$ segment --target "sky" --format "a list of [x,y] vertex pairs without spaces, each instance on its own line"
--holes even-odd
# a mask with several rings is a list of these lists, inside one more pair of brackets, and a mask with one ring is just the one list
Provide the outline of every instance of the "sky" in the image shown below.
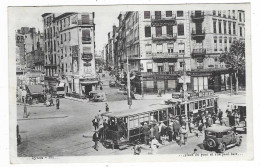
[[[120,12],[119,11],[111,10],[98,10],[100,11],[95,11],[95,16],[94,21],[96,25],[95,37],[96,45],[96,51],[97,53],[102,50],[104,46],[107,42],[108,41],[107,36],[108,32],[112,32],[112,26],[114,25],[118,26],[118,20],[117,18]],[[43,24],[41,15],[45,12],[40,12],[35,9],[31,9],[33,10],[22,10],[16,14],[16,18],[14,18],[15,20],[16,29],[20,29],[22,27],[35,27],[37,31],[38,30],[42,32],[43,32]]]

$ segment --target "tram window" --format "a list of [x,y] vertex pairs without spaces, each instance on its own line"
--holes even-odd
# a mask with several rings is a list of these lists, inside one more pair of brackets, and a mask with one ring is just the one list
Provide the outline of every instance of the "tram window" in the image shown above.
[[181,115],[181,109],[179,105],[177,107],[177,114],[175,115]]
[[203,108],[202,107],[202,101],[199,101],[199,109]]
[[211,106],[210,105],[210,99],[207,99],[207,107]]
[[185,105],[183,105],[185,104],[181,105],[181,114],[185,114]]
[[198,109],[198,102],[195,102],[195,109]]
[[159,121],[162,121],[167,119],[167,117],[166,112],[167,114],[166,110],[160,110],[159,113]]
[[203,100],[203,108],[207,107],[206,106],[206,100]]
[[139,118],[140,126],[144,124],[144,122],[148,122],[149,120],[149,114],[143,114],[139,116]]
[[168,110],[168,115],[170,118],[174,116],[174,107],[170,107]]
[[151,111],[150,116],[151,121],[156,120],[158,123],[158,111],[154,111],[156,112],[152,112]]
[[213,101],[212,100],[214,99],[209,99],[210,103],[210,106],[213,106]]
[[190,106],[191,105],[187,104],[187,111],[190,111]]
[[194,103],[192,103],[194,102],[190,103],[190,110],[193,110],[194,108]]
[[129,126],[130,130],[132,128],[140,127],[138,125],[138,116],[132,116],[134,117],[130,117],[129,120]]

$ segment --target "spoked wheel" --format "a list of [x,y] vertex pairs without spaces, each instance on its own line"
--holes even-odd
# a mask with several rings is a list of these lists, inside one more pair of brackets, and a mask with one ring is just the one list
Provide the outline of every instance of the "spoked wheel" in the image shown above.
[[221,144],[221,146],[219,150],[220,153],[224,153],[226,150],[226,145],[225,144]]

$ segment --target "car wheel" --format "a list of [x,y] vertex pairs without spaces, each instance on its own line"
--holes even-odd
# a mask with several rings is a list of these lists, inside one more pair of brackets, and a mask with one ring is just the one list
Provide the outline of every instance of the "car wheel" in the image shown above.
[[237,146],[241,146],[242,140],[241,138],[240,138],[237,144]]
[[224,153],[226,150],[226,146],[223,142],[223,144],[221,144],[221,146],[219,150],[220,153]]
[[206,144],[208,148],[212,148],[216,147],[216,142],[212,139],[210,138],[208,139]]

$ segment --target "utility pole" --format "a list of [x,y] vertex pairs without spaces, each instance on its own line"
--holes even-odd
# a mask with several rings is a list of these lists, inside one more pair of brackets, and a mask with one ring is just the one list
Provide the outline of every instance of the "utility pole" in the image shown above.
[[127,60],[127,65],[126,63],[127,67],[127,93],[128,99],[127,97],[128,101],[129,109],[131,109],[132,101],[130,94],[130,81],[129,66],[128,55],[126,56]]

